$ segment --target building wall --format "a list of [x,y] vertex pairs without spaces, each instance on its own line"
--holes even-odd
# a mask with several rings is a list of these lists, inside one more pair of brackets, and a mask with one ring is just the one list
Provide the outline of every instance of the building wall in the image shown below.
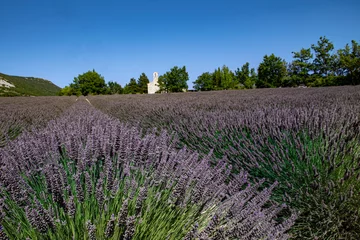
[[148,85],[148,94],[153,94],[160,90],[159,86],[158,85],[158,74],[159,73],[155,72],[153,74],[153,81],[149,83],[148,83],[147,87]]

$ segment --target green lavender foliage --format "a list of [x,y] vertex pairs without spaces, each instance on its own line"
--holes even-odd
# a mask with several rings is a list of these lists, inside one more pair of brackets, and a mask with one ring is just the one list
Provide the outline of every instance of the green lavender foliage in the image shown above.
[[[183,239],[191,230],[195,224],[199,225],[196,239],[214,237],[221,232],[219,227],[226,229],[227,239],[236,239],[231,236],[232,232],[242,231],[252,239],[256,239],[257,234],[264,236],[261,226],[271,229],[267,234],[274,234],[278,232],[275,236],[287,239],[288,235],[283,233],[292,225],[296,215],[284,220],[276,227],[276,223],[271,219],[284,209],[284,205],[279,207],[268,202],[268,197],[275,185],[258,193],[256,191],[261,183],[246,187],[243,192],[239,192],[237,201],[244,201],[245,206],[242,210],[231,207],[238,202],[229,201],[219,202],[215,198],[204,201],[194,202],[194,196],[195,184],[190,184],[178,197],[175,193],[182,189],[181,180],[174,180],[172,176],[166,181],[164,177],[158,181],[157,173],[151,168],[141,170],[130,165],[115,168],[118,158],[113,158],[111,167],[114,171],[113,175],[108,175],[109,165],[105,166],[101,159],[85,170],[80,171],[76,162],[67,157],[60,159],[57,166],[50,166],[54,171],[48,173],[49,167],[45,166],[43,171],[24,174],[18,180],[26,187],[26,198],[19,198],[20,189],[2,188],[0,196],[2,203],[1,209],[4,215],[0,222],[4,233],[11,239],[67,239],[71,237],[75,239]],[[245,229],[239,230],[235,223],[237,214],[244,214],[243,219]],[[57,189],[52,185],[58,180],[63,184],[58,195]],[[243,187],[241,181],[238,185],[234,185],[234,189]],[[7,192],[15,189],[15,194]],[[220,219],[214,222],[214,217]],[[229,214],[235,214],[233,218]]]
[[[332,143],[322,137],[311,138],[307,132],[303,131],[296,134],[284,134],[281,138],[269,137],[264,145],[259,144],[248,134],[239,134],[241,139],[248,137],[240,150],[240,145],[232,146],[232,142],[224,141],[222,147],[228,146],[230,150],[226,154],[229,159],[241,161],[241,166],[248,170],[250,175],[256,179],[265,178],[268,185],[277,180],[279,184],[271,197],[276,201],[280,202],[284,201],[294,208],[302,212],[291,231],[295,239],[312,239],[317,237],[323,239],[356,239],[360,237],[360,223],[359,219],[360,209],[359,193],[360,189],[360,146],[356,136],[345,142],[341,140]],[[225,139],[231,138],[228,133],[220,135]],[[220,157],[224,152],[217,153]]]
[[[115,220],[115,227],[110,237],[105,236],[107,225],[113,214],[117,217],[125,200],[128,200],[128,216],[136,216],[136,232],[133,239],[164,239],[171,235],[170,239],[181,239],[194,221],[206,224],[208,215],[199,216],[202,206],[194,204],[181,207],[170,204],[171,188],[166,188],[166,183],[158,186],[149,187],[147,191],[147,198],[143,204],[141,213],[137,215],[135,209],[141,188],[149,184],[145,182],[152,174],[145,175],[138,171],[132,171],[130,175],[118,181],[118,190],[114,193],[112,189],[108,190],[106,187],[108,178],[104,177],[101,185],[98,185],[100,177],[103,177],[103,167],[100,161],[90,169],[86,171],[91,177],[91,192],[86,192],[83,201],[79,201],[76,190],[76,182],[73,177],[76,172],[76,164],[68,158],[63,158],[60,164],[65,168],[68,187],[62,192],[66,197],[65,201],[69,202],[72,197],[74,214],[69,214],[73,207],[69,206],[64,208],[54,201],[51,194],[47,190],[46,176],[42,173],[37,173],[29,177],[23,176],[30,189],[31,197],[28,201],[35,210],[43,209],[53,213],[56,218],[50,220],[54,227],[48,227],[47,232],[42,232],[31,224],[26,215],[26,211],[7,194],[3,191],[0,197],[5,197],[5,203],[7,207],[5,211],[6,216],[2,222],[2,226],[10,239],[67,239],[70,235],[77,239],[89,239],[86,222],[89,221],[96,226],[95,239],[123,239],[126,228],[125,224],[120,226]],[[97,187],[102,187],[104,198],[103,202],[99,202],[96,196]],[[85,177],[82,174],[82,189],[86,190]],[[123,176],[121,169],[116,169],[116,176]]]
[[[184,143],[190,146],[209,150],[213,148],[205,145],[209,142],[215,143],[214,153],[219,157],[226,156],[233,164],[248,170],[253,179],[265,178],[268,185],[277,180],[280,184],[274,191],[272,196],[274,200],[280,202],[284,201],[301,212],[300,216],[291,231],[295,239],[314,239],[314,237],[329,239],[358,239],[360,235],[360,223],[359,219],[360,213],[360,200],[359,195],[360,185],[359,138],[356,134],[357,130],[349,130],[351,138],[347,136],[333,137],[339,140],[331,142],[322,136],[313,137],[306,131],[295,133],[284,133],[264,138],[265,133],[251,133],[246,129],[242,132],[234,130],[223,133],[219,132],[209,139],[190,138]],[[195,142],[203,142],[205,146],[200,147]],[[255,142],[260,138],[265,139],[263,143]]]

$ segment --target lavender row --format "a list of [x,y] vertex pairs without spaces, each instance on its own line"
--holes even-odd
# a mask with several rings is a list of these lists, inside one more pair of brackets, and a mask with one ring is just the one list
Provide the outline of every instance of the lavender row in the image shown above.
[[360,164],[359,160],[360,154],[360,87],[333,87],[313,89],[276,89],[241,91],[228,91],[204,93],[145,96],[129,96],[91,97],[90,100],[94,106],[124,121],[147,128],[165,129],[178,135],[181,143],[203,155],[213,150],[216,159],[225,158],[236,169],[247,169],[251,179],[257,180],[265,178],[268,185],[278,181],[278,187],[273,191],[272,199],[278,202],[285,201],[291,206],[302,212],[291,231],[296,239],[360,239],[359,216]]
[[250,185],[246,171],[241,171],[235,175],[231,173],[231,168],[224,159],[213,166],[210,161],[213,157],[211,153],[202,157],[194,151],[179,147],[178,138],[163,131],[159,132],[144,131],[137,126],[130,126],[112,118],[96,110],[84,101],[79,101],[59,118],[50,121],[46,127],[36,132],[26,132],[0,150],[0,192],[1,224],[0,235],[4,238],[39,239],[80,238],[95,239],[289,239],[287,231],[293,224],[297,215],[284,204],[277,204],[270,200],[271,194],[277,186],[276,182],[267,187],[263,185],[264,179]]
[[45,126],[48,121],[57,117],[62,114],[63,111],[71,106],[76,101],[75,97],[68,98],[56,97],[20,97],[16,98],[0,98],[0,147],[4,146],[11,140],[17,137],[23,130],[30,130],[33,128],[40,128]]

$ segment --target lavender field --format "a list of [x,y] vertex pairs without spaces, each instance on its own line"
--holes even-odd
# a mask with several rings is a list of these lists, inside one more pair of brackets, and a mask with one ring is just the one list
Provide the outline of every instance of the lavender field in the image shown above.
[[0,98],[0,239],[177,239],[181,240],[236,239],[360,239],[360,86],[347,87],[267,89],[168,94],[68,97]]

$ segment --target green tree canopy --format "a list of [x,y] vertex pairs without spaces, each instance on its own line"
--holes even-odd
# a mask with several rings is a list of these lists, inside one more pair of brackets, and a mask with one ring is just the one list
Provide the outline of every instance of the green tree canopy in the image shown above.
[[69,86],[75,90],[75,92],[79,92],[83,95],[85,96],[89,94],[102,94],[106,93],[107,87],[104,78],[94,70],[81,74],[74,78],[73,83],[73,84]]
[[289,70],[293,84],[294,85],[307,84],[309,80],[311,72],[313,69],[313,65],[311,61],[312,57],[313,59],[313,54],[311,53],[311,49],[309,48],[307,49],[303,48],[298,52],[292,52],[294,60],[289,66]]
[[147,85],[149,82],[149,80],[145,73],[142,73],[139,78],[137,83],[138,85],[138,89],[139,93],[148,93],[148,89]]
[[240,70],[238,67],[236,71],[235,69],[235,75],[237,79],[240,84],[244,84],[247,78],[249,78],[250,73],[249,64],[247,61],[241,68]]
[[218,90],[222,89],[222,75],[220,67],[216,69],[215,70],[213,74],[213,89]]
[[223,65],[223,67],[221,69],[221,85],[222,89],[234,89],[236,84],[236,81],[234,73],[225,65]]
[[256,75],[254,67],[250,69],[250,65],[247,61],[241,68],[242,69],[237,68],[237,69],[235,72],[235,77],[237,81],[240,86],[235,87],[238,88],[245,88],[249,89],[252,88],[255,83],[256,79]]
[[123,93],[128,94],[135,94],[139,92],[139,87],[135,78],[131,78],[129,83],[125,85],[124,90],[123,88]]
[[250,79],[247,80],[247,82],[246,80],[244,84],[246,88],[254,88],[258,78],[258,76],[254,68],[251,68],[250,73]]
[[76,91],[73,87],[72,88],[70,83],[70,86],[66,86],[60,90],[59,96],[60,94],[60,96],[64,96],[79,95],[77,96],[81,95],[81,93]]
[[108,84],[108,93],[111,94],[121,94],[123,93],[123,89],[120,84],[116,83],[118,82],[109,81]]
[[180,68],[176,66],[172,68],[167,72],[159,77],[158,84],[159,82],[160,91],[171,92],[181,92],[188,89],[187,81],[189,80],[189,76],[185,66],[181,68]]
[[213,84],[213,74],[209,73],[210,72],[206,72],[198,76],[197,80],[193,82],[194,84],[194,89],[198,91],[209,91],[214,89]]
[[256,86],[260,88],[269,87],[278,87],[282,86],[282,82],[284,78],[287,74],[287,69],[285,60],[284,60],[279,57],[277,57],[273,54],[269,55],[271,56],[265,55],[264,57],[258,68],[258,82],[257,80]]
[[358,43],[354,40],[352,40],[351,44],[351,48],[347,43],[344,49],[342,49],[338,50],[339,60],[339,65],[346,76],[347,74],[348,83],[350,83],[354,85],[356,84],[360,84],[360,47]]
[[317,45],[313,44],[311,45],[311,49],[314,51],[315,55],[314,61],[313,62],[313,66],[314,74],[324,77],[328,76],[333,73],[335,72],[334,67],[335,55],[331,53],[334,49],[334,46],[332,42],[324,36],[325,37],[320,37],[320,38],[317,43]]

